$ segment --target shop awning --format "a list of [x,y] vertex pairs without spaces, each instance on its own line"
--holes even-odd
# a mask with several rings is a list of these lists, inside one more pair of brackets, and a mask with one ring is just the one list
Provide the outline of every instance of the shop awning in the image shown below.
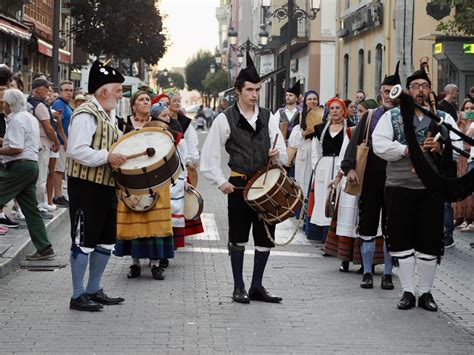
[[[44,55],[49,56],[47,57],[52,57],[52,50],[53,46],[49,43],[40,39],[38,39],[38,51]],[[60,62],[70,64],[71,62],[71,53],[65,50],[61,49],[59,49],[59,60]]]
[[[261,81],[262,83],[269,79],[270,78],[282,72],[287,68],[285,67],[281,67],[281,68],[274,70],[265,74],[261,76]],[[219,93],[219,97],[224,97],[233,92],[234,91],[234,87],[231,87]]]
[[28,40],[31,38],[31,34],[26,26],[24,26],[18,23],[3,16],[0,16],[0,31],[10,35],[24,40]]

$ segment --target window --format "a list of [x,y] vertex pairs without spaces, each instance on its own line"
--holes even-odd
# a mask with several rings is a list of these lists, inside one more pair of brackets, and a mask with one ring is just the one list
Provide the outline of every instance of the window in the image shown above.
[[375,79],[374,96],[375,98],[378,94],[378,90],[379,91],[382,80],[383,70],[383,64],[382,66],[383,58],[383,48],[382,44],[377,44],[375,52]]
[[344,55],[343,64],[343,97],[347,99],[348,97],[348,91],[349,71],[349,55],[347,54]]
[[364,90],[364,50],[362,49],[359,50],[358,59],[358,72],[359,70],[358,77],[358,90]]

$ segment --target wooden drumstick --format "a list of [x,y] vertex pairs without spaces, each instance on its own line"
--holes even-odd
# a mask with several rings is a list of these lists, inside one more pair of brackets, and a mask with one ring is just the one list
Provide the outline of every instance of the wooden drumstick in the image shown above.
[[[267,165],[264,178],[263,183],[264,186],[265,184],[269,168],[271,164],[271,159],[269,159],[269,161]],[[275,137],[272,149],[275,149],[277,141],[279,134],[277,133]]]
[[149,157],[151,157],[155,155],[155,149],[151,147],[150,147],[143,151],[143,152],[130,155],[127,156],[127,158],[128,160],[136,158],[142,156],[146,155]]
[[[234,185],[234,191],[235,189],[240,190],[245,189],[245,187],[235,187]],[[262,187],[249,187],[249,189],[263,189],[263,185]]]

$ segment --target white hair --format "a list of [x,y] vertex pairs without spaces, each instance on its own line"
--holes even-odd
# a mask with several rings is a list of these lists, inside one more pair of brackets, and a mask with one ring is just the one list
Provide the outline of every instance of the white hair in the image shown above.
[[101,94],[104,90],[106,90],[110,93],[111,91],[112,93],[113,87],[115,83],[107,83],[109,84],[105,84],[100,87],[94,92],[94,96],[97,98],[99,98]]
[[447,84],[444,89],[444,91],[446,94],[451,92],[453,91],[457,91],[458,89],[458,87],[454,84]]
[[3,101],[7,103],[8,104],[11,111],[16,113],[19,112],[26,111],[26,101],[24,95],[20,90],[12,88],[13,89],[8,89],[4,92]]

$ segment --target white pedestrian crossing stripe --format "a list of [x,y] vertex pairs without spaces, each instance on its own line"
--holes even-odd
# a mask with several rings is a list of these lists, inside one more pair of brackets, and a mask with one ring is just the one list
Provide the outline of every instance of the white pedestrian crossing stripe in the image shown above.
[[220,239],[218,230],[216,222],[213,213],[202,213],[201,216],[201,220],[203,224],[204,230],[204,232],[198,234],[191,237],[193,240],[216,240],[216,241]]

